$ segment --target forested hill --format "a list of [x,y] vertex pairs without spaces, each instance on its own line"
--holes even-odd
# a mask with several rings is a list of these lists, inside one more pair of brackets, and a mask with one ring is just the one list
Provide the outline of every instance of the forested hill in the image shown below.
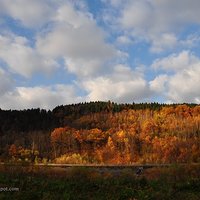
[[[51,130],[57,127],[61,127],[67,125],[73,125],[73,121],[81,117],[82,116],[94,113],[98,113],[102,112],[111,113],[121,112],[123,110],[127,110],[131,109],[136,110],[144,109],[157,110],[161,109],[163,107],[167,107],[172,106],[174,107],[179,104],[172,104],[170,105],[166,104],[152,103],[148,103],[118,104],[110,101],[106,102],[101,102],[99,101],[97,102],[81,103],[68,105],[64,105],[58,106],[51,111],[45,111],[47,110],[36,108],[38,109],[16,110],[0,110],[0,133],[19,132],[19,131],[24,132],[39,130]],[[184,104],[190,107],[196,106],[196,104]]]
[[36,109],[30,109],[21,111],[11,110],[0,110],[0,160],[26,161],[31,162],[41,160],[45,158],[54,162],[61,163],[134,163],[144,162],[153,163],[188,162],[200,162],[200,105],[192,104],[175,104],[171,105],[154,103],[126,104],[118,104],[109,102],[98,102],[82,103],[57,107],[51,111]]

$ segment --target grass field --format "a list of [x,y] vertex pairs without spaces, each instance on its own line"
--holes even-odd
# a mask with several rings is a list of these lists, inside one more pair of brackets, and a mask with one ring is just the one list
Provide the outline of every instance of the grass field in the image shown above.
[[[20,199],[29,200],[55,200],[64,199],[76,200],[80,199],[91,200],[100,199],[104,200],[108,199],[118,200],[116,199],[139,200],[172,200],[200,200],[200,167],[198,166],[174,166],[163,168],[156,168],[146,169],[141,176],[135,176],[135,169],[122,169],[114,170],[108,169],[100,170],[82,167],[66,168],[68,169],[58,168],[54,169],[48,168],[22,166],[8,167],[1,167],[0,172],[0,199],[16,200]],[[8,190],[20,190],[18,191],[2,191],[7,189]]]

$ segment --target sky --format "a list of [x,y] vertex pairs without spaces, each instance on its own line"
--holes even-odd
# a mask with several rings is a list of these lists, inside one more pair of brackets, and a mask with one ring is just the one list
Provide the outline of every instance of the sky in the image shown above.
[[106,101],[110,100],[118,103],[147,102],[174,103],[200,103],[200,11],[200,0],[77,0],[0,0],[0,109],[20,109],[37,108],[52,109],[58,105],[64,105],[73,103],[95,101]]

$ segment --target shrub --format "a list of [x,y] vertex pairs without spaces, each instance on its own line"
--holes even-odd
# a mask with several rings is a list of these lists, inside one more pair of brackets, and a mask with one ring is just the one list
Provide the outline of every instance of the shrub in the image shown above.
[[70,154],[65,154],[60,157],[55,159],[55,162],[59,164],[85,164],[86,162],[86,160],[79,154],[73,153],[75,154],[68,155]]

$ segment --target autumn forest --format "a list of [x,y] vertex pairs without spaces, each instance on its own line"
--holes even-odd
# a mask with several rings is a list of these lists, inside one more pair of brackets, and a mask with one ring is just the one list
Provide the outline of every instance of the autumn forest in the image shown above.
[[12,110],[0,110],[0,158],[1,162],[18,162],[41,163],[56,163],[87,164],[91,163],[98,164],[129,164],[140,163],[144,164],[149,163],[195,163],[200,162],[200,106],[195,104],[160,104],[156,103],[124,104],[117,104],[109,101],[107,102],[96,102],[84,103],[62,106],[57,107],[51,111],[36,109],[32,109],[20,111]]

